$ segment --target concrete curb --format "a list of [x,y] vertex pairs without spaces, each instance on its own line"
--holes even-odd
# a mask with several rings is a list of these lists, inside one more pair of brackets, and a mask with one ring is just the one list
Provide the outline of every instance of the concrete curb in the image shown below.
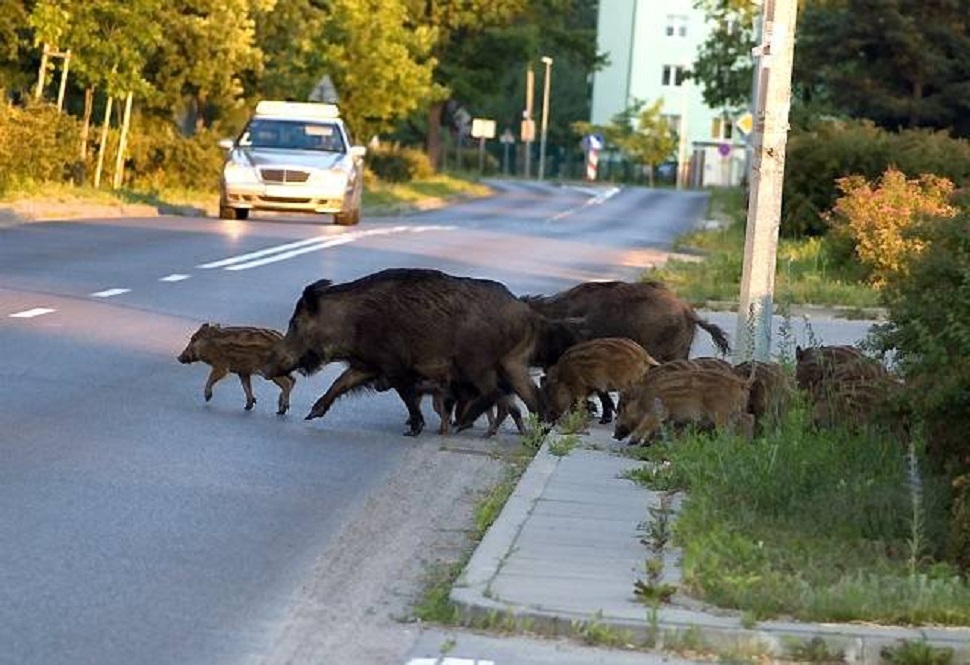
[[[621,612],[597,610],[583,612],[519,602],[507,602],[493,593],[492,586],[509,557],[516,551],[518,539],[544,493],[554,482],[555,474],[566,460],[549,454],[548,439],[531,463],[496,521],[486,534],[451,591],[450,598],[458,607],[463,620],[472,625],[499,627],[556,636],[579,636],[595,630],[626,645],[675,650],[714,651],[725,653],[760,653],[779,658],[792,657],[793,651],[814,645],[830,654],[841,653],[842,662],[878,665],[886,662],[881,655],[882,649],[906,641],[923,642],[934,647],[953,649],[953,663],[970,663],[970,629],[938,627],[916,628],[853,624],[764,621],[747,627],[739,613],[725,610],[701,610],[665,605],[656,610],[634,603],[632,587],[629,598],[620,599],[628,609]],[[644,507],[660,496],[643,489]],[[608,551],[611,543],[601,543],[601,551]],[[594,568],[598,562],[590,559],[589,568]],[[586,441],[594,446],[602,442]]]

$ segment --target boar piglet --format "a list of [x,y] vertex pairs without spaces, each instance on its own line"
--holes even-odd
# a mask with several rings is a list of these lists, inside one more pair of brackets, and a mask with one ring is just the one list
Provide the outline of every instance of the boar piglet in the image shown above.
[[752,437],[754,418],[747,412],[751,379],[744,380],[729,372],[691,369],[648,372],[640,382],[622,396],[614,430],[614,438],[619,440],[631,436],[630,443],[639,444],[648,442],[664,424],[725,428],[734,428],[748,438]]
[[826,391],[826,384],[854,379],[882,379],[888,377],[889,373],[883,364],[873,358],[868,357],[859,348],[843,345],[804,347],[796,346],[796,382],[798,387],[809,392],[813,398],[819,393]]
[[561,357],[557,363],[548,369],[542,387],[548,410],[548,420],[553,423],[577,403],[595,392],[602,395],[603,411],[600,423],[611,423],[613,407],[608,391],[626,391],[642,378],[647,370],[660,364],[636,342],[625,338],[602,338],[580,343],[568,349]]
[[[256,403],[251,384],[251,376],[258,373],[268,359],[274,346],[282,340],[282,334],[272,329],[243,326],[222,326],[205,322],[191,337],[187,345],[178,357],[179,362],[186,364],[203,361],[212,367],[204,388],[205,401],[212,399],[213,386],[230,372],[238,375],[246,396],[246,410],[251,410]],[[296,380],[290,375],[286,373],[270,378],[281,390],[278,400],[278,414],[284,415],[289,407],[289,397]]]
[[341,361],[349,365],[312,408],[307,418],[323,417],[337,398],[382,376],[399,395],[409,412],[407,435],[418,435],[424,426],[417,386],[422,379],[448,382],[452,380],[471,385],[478,396],[469,407],[466,417],[474,420],[503,395],[500,382],[521,398],[530,411],[539,412],[539,393],[529,374],[529,366],[542,332],[542,317],[516,298],[505,286],[490,280],[453,276],[433,269],[388,269],[341,285],[323,279],[306,287],[296,305],[285,336],[263,368],[268,377],[298,369],[310,374],[330,362]]

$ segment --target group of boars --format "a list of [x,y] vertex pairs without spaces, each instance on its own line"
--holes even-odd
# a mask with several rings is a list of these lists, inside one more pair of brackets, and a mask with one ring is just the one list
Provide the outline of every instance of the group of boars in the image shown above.
[[[697,328],[707,331],[722,356],[731,352],[724,330],[698,316],[692,307],[659,282],[588,281],[553,295],[516,296],[498,281],[451,275],[434,269],[400,268],[383,270],[343,284],[324,279],[308,285],[297,302],[285,335],[267,328],[202,324],[177,359],[184,364],[200,361],[212,366],[203,391],[206,401],[211,399],[214,384],[231,372],[239,375],[249,411],[255,404],[250,378],[255,373],[279,385],[278,414],[286,414],[297,371],[307,376],[334,362],[346,367],[312,407],[306,419],[322,418],[341,395],[363,389],[397,392],[408,411],[405,434],[418,435],[425,426],[420,400],[430,394],[442,434],[469,428],[484,414],[488,418],[488,437],[510,416],[521,433],[527,432],[516,397],[544,423],[553,423],[594,396],[600,401],[601,424],[615,422],[614,437],[647,444],[661,430],[676,431],[685,427],[729,428],[750,438],[759,420],[783,411],[793,392],[789,375],[776,363],[752,361],[734,366],[719,357],[688,358]],[[844,383],[877,373],[874,362],[850,347],[798,348],[797,383],[818,395],[831,395],[832,379]],[[824,409],[819,398],[818,418],[831,417]],[[864,365],[863,373],[844,369]]]

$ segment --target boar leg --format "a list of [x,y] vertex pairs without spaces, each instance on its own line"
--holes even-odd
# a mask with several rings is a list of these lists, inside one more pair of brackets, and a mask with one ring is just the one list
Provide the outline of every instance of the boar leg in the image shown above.
[[421,433],[425,424],[425,420],[420,409],[420,397],[414,384],[396,385],[395,389],[408,411],[409,416],[406,422],[408,429],[403,433],[407,436],[416,436]]
[[228,368],[223,366],[213,366],[204,388],[204,397],[207,402],[211,400],[213,393],[213,386],[229,373]]
[[290,402],[290,394],[295,383],[294,379],[288,375],[282,375],[271,379],[271,380],[280,387],[281,391],[278,401],[278,415],[284,415],[288,410]]
[[597,395],[600,401],[602,413],[599,422],[601,424],[607,424],[611,422],[614,416],[615,410],[614,402],[608,392],[604,391],[597,391]]
[[256,400],[253,394],[251,383],[251,375],[246,373],[239,373],[238,375],[247,399],[246,403],[245,410],[249,411],[254,407]]
[[334,401],[344,394],[373,380],[380,374],[376,371],[351,368],[346,369],[333,383],[324,394],[314,404],[305,419],[309,420],[322,417],[327,413]]
[[540,397],[538,389],[530,376],[528,368],[525,364],[503,361],[500,366],[502,377],[512,390],[516,394],[521,398],[529,412],[536,413],[541,419],[546,416],[546,410]]

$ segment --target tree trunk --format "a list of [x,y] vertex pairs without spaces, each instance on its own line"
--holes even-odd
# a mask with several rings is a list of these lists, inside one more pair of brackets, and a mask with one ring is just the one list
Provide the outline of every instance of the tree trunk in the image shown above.
[[921,120],[920,105],[923,98],[923,83],[922,79],[918,79],[913,82],[912,89],[912,99],[910,107],[909,128],[917,128]]
[[205,128],[206,124],[205,114],[206,108],[206,94],[201,92],[196,95],[196,107],[195,128],[194,130],[197,135],[199,133]]
[[119,189],[123,183],[125,153],[127,148],[128,136],[130,125],[131,113],[133,98],[132,92],[128,91],[121,124],[121,130],[113,180],[113,189]]
[[444,102],[436,102],[430,105],[428,116],[428,122],[426,148],[429,159],[434,169],[438,170],[440,163],[441,149],[442,145],[441,132],[441,120],[442,110],[444,106]]
[[102,127],[101,136],[94,179],[94,187],[99,189],[102,172],[104,159],[106,151],[106,147],[113,103],[113,97],[108,96],[105,109],[104,120]]

